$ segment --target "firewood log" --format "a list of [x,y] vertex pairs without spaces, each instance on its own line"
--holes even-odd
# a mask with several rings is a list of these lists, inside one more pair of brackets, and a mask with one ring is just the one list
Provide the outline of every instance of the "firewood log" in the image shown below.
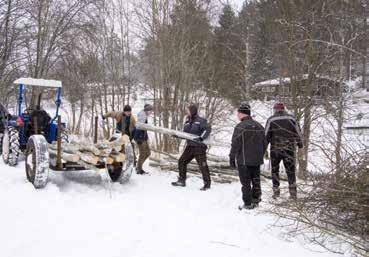
[[[72,154],[63,152],[61,154],[62,159],[68,162],[72,162],[75,163],[79,161],[80,160],[80,156],[76,154]],[[49,148],[49,153],[55,156],[57,156],[57,151],[54,150]]]
[[115,163],[116,162],[122,162],[126,160],[126,156],[122,153],[114,153],[109,156],[109,157],[113,159]]
[[85,162],[93,165],[97,165],[100,159],[101,158],[97,157],[91,153],[86,152],[84,153],[80,152],[79,155],[81,159],[81,160]]
[[82,144],[78,144],[79,151],[84,152],[90,152],[97,156],[99,156],[100,152],[100,150],[96,147],[94,145],[85,143],[80,143]]

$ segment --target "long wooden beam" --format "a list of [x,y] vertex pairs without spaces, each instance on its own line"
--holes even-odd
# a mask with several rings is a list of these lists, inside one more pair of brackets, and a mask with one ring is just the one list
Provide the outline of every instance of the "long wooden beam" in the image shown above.
[[[136,128],[142,130],[150,131],[170,136],[175,137],[182,139],[194,141],[194,139],[198,137],[198,136],[180,131],[170,129],[162,127],[152,125],[143,123],[136,123]],[[203,141],[202,143],[209,146],[219,146],[223,147],[228,145],[217,142],[210,138]]]

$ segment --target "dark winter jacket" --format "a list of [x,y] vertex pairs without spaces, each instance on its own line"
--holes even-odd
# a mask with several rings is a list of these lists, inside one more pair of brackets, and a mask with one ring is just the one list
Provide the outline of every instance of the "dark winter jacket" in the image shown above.
[[[206,119],[200,117],[197,113],[197,108],[196,108],[192,106],[192,108],[190,108],[191,113],[191,117],[188,117],[184,125],[184,127],[183,131],[197,136],[201,138],[203,140],[207,139],[210,135],[211,131],[211,127],[208,123]],[[190,146],[195,146],[202,147],[206,148],[207,146],[203,143],[190,140],[187,140],[187,145]]]
[[258,166],[263,164],[264,154],[265,153],[267,144],[266,145],[265,132],[263,126],[254,120],[249,116],[248,116],[240,122],[235,128],[232,138],[232,143],[230,155],[230,159],[236,159],[238,166],[244,165],[245,166]]
[[269,118],[266,124],[266,135],[267,143],[271,145],[271,151],[281,151],[290,149],[294,149],[296,144],[297,144],[299,148],[303,148],[302,136],[301,131],[299,125],[294,117],[290,115],[283,111],[284,112],[279,112]]

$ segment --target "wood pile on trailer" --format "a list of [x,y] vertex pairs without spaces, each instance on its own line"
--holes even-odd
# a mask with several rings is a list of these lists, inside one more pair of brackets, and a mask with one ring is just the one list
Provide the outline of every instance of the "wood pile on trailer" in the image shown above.
[[[111,141],[104,141],[100,143],[94,144],[89,143],[85,142],[77,142],[73,141],[69,143],[65,143],[61,144],[61,159],[63,163],[77,163],[84,167],[88,167],[95,166],[99,164],[104,164],[109,165],[115,163],[120,163],[126,161],[126,155],[122,151],[125,144],[130,142],[128,136],[124,135],[118,137]],[[52,143],[54,144],[49,144],[49,154],[51,158],[56,159],[58,155],[58,148],[57,143]]]

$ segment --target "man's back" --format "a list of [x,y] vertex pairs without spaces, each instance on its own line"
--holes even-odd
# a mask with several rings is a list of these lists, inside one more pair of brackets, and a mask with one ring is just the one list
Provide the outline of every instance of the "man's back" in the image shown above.
[[263,162],[263,158],[266,147],[265,137],[264,130],[263,126],[256,121],[251,118],[252,117],[247,117],[238,124],[235,129],[232,140],[232,144],[231,155],[236,157],[239,165],[261,165]]
[[296,143],[302,148],[302,137],[300,129],[297,123],[295,118],[291,115],[290,115],[285,112],[278,112],[269,118],[266,125],[266,130],[265,128],[266,134],[267,142],[271,144],[272,148],[276,150],[280,149],[282,150],[288,148],[293,148]]

